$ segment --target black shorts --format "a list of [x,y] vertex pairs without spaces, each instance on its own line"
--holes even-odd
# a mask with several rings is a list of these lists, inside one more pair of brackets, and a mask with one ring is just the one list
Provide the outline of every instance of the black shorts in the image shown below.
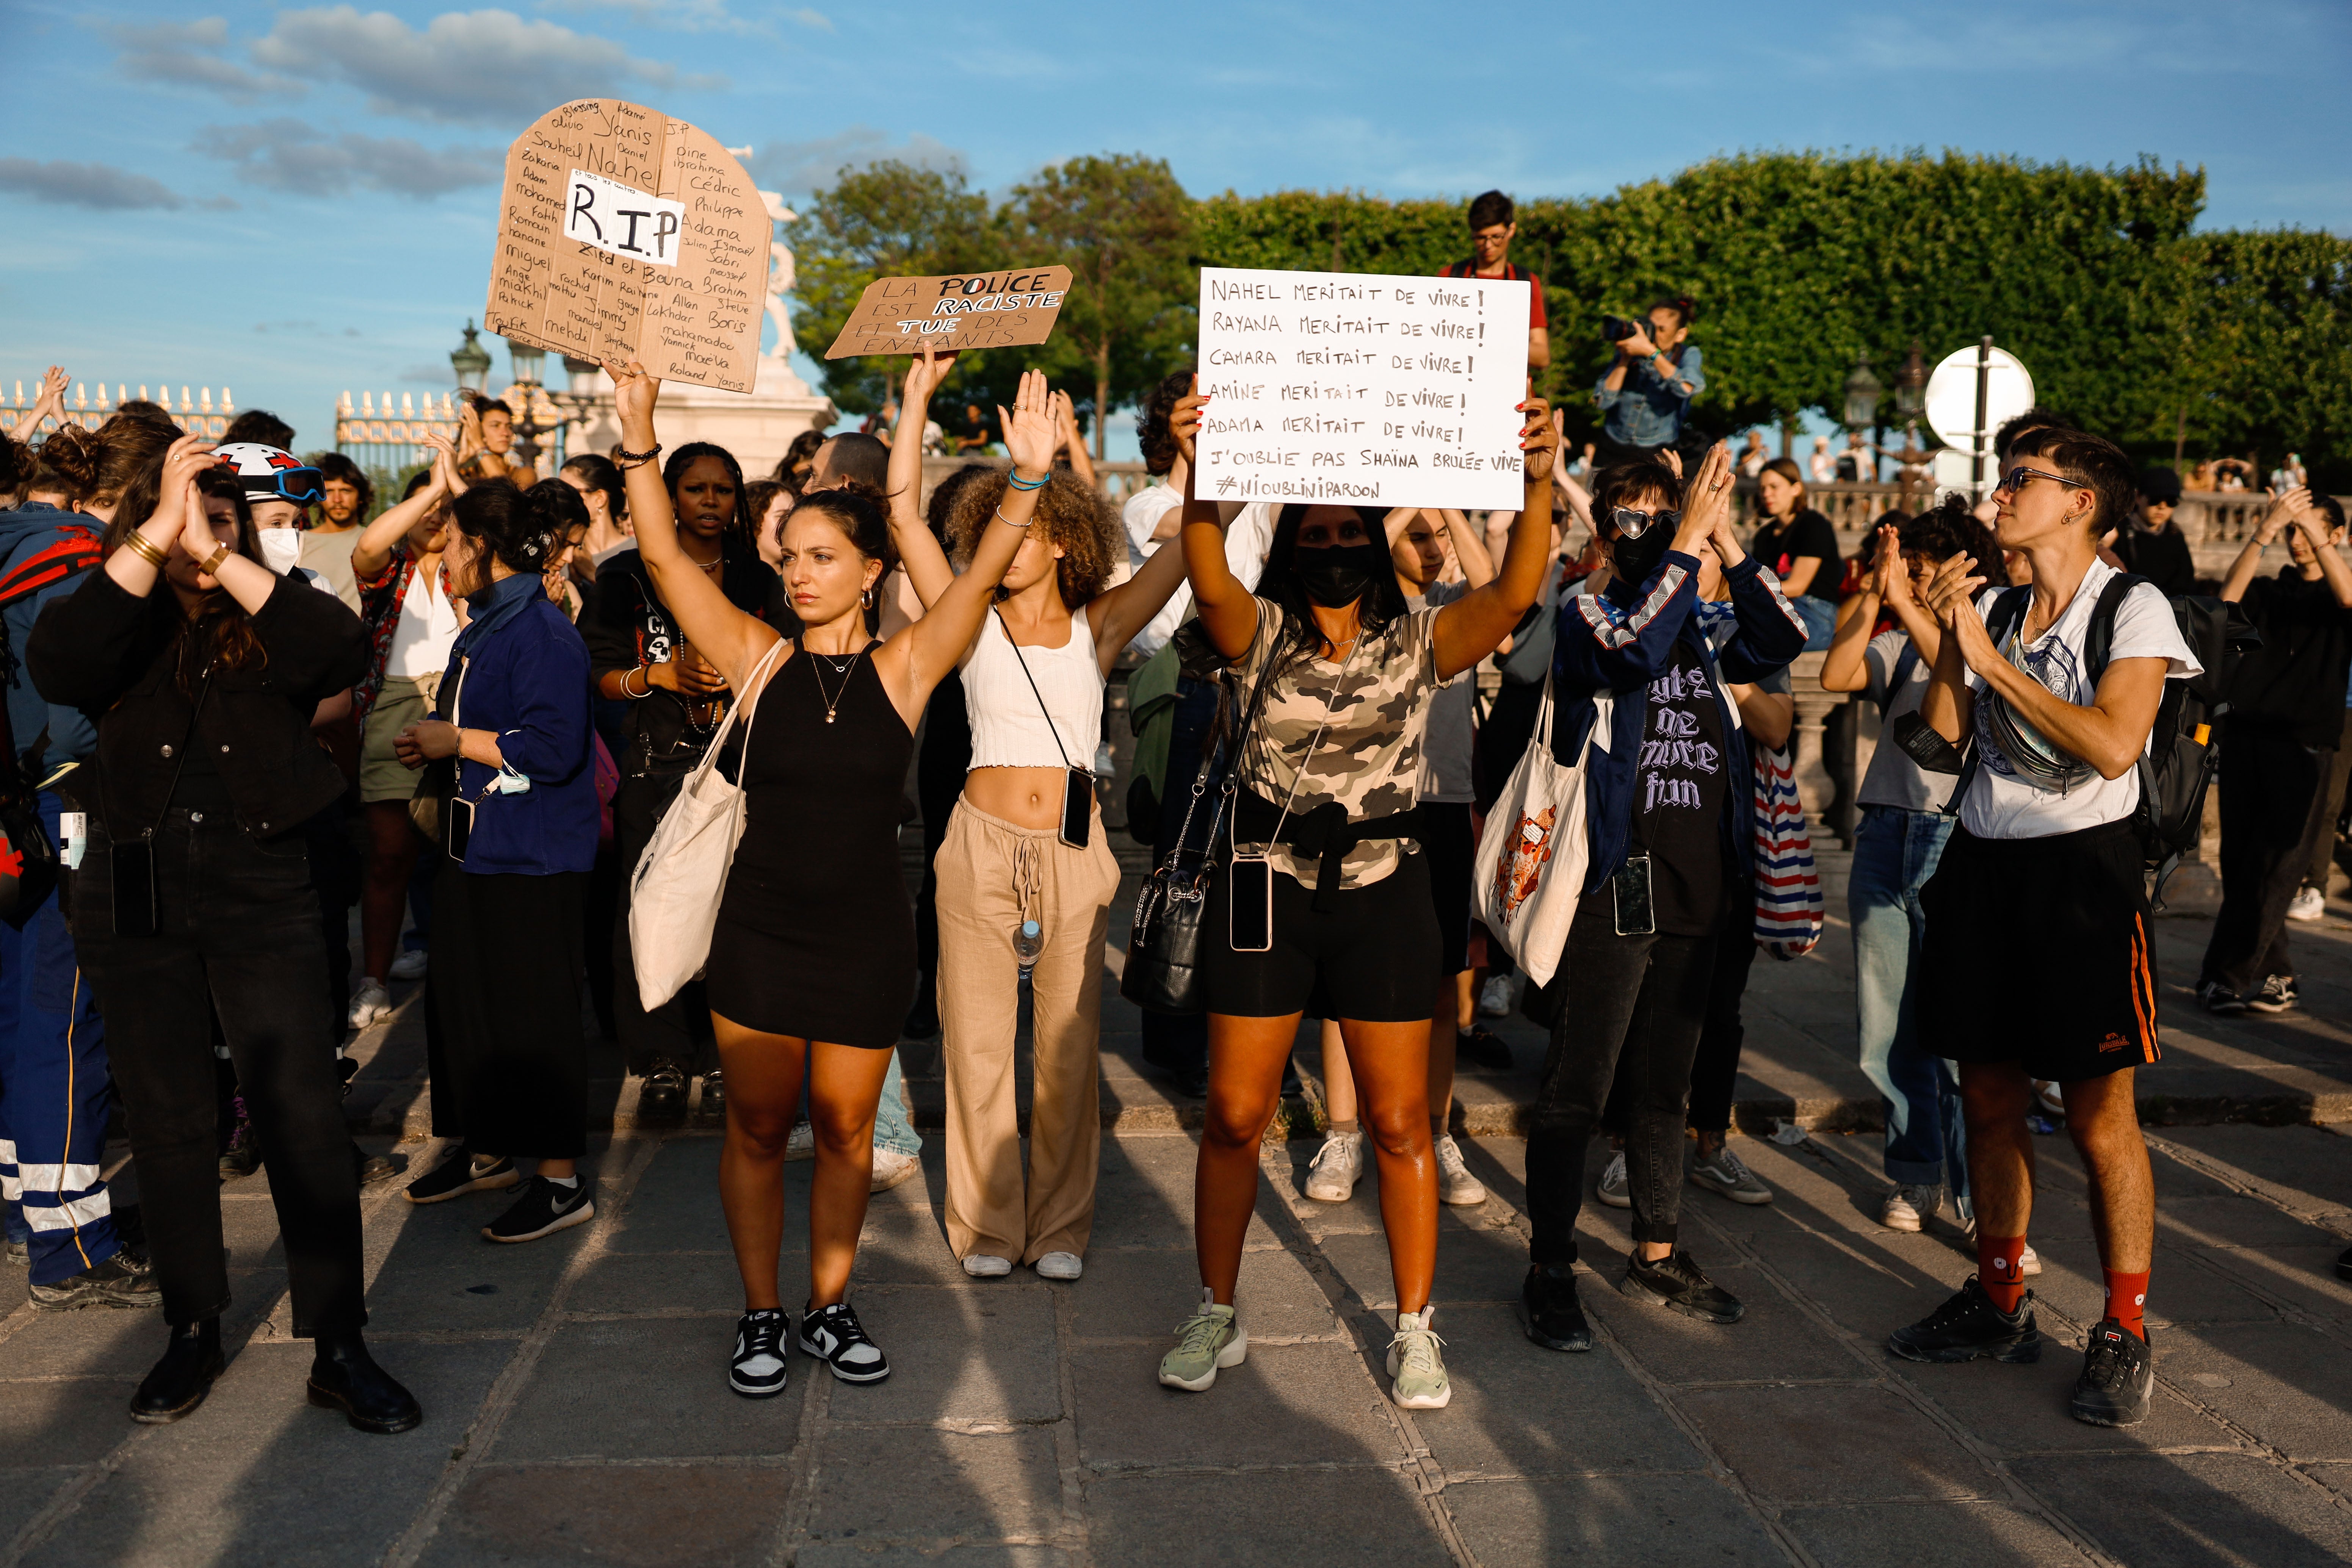
[[1273,876],[1272,947],[1265,952],[1234,952],[1230,946],[1229,877],[1215,877],[1203,917],[1202,965],[1208,1012],[1232,1016],[1276,1017],[1306,1012],[1312,997],[1318,1016],[1367,1022],[1411,1022],[1431,1017],[1443,946],[1432,905],[1430,856],[1406,853],[1394,871],[1376,884],[1336,892],[1328,914],[1313,910],[1314,890],[1278,872]]
[[1418,836],[1428,868],[1433,911],[1440,940],[1440,976],[1454,975],[1468,968],[1467,956],[1471,921],[1470,905],[1476,843],[1472,826],[1473,806],[1468,803],[1423,803],[1419,806],[1420,828]]
[[1923,1045],[1933,1054],[1963,1063],[2015,1062],[2032,1077],[2065,1084],[2159,1060],[2150,915],[2143,875],[2143,850],[2131,823],[2126,820],[2052,837],[1991,840],[1956,827],[1920,897],[1926,929],[1917,967],[1916,1017]]

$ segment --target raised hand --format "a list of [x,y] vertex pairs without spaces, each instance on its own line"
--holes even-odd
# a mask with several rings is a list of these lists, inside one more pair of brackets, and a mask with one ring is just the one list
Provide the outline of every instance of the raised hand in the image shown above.
[[640,363],[633,360],[623,365],[608,360],[604,366],[614,384],[615,411],[625,433],[639,424],[649,432],[661,383],[648,374]]
[[927,340],[919,355],[910,364],[902,395],[904,416],[919,424],[927,417],[929,400],[951,372],[960,356],[960,351],[950,351],[941,353]]
[[[1720,550],[1722,540],[1728,536],[1731,515],[1730,456],[1727,444],[1718,442],[1710,448],[1699,465],[1696,474],[1685,484],[1682,504],[1682,534],[1715,538]],[[1680,475],[1679,458],[1669,449],[1663,454]],[[1734,553],[1724,561],[1727,566],[1741,557],[1735,542]]]
[[1911,598],[1908,568],[1901,552],[1899,529],[1894,524],[1882,524],[1876,531],[1877,555],[1874,566],[1872,591],[1885,604],[1908,602]]
[[1523,476],[1528,485],[1549,485],[1558,459],[1561,437],[1547,400],[1531,395],[1518,407],[1525,416],[1522,432]]
[[2307,487],[2298,486],[2277,495],[2266,510],[2257,529],[2256,540],[2264,546],[2275,542],[2285,525],[2299,513],[2311,506],[2311,493]]
[[1049,473],[1057,446],[1057,430],[1046,379],[1042,372],[1031,370],[1022,375],[1012,411],[999,405],[998,411],[1006,448],[1015,469],[1031,478]]
[[1171,410],[1170,420],[1171,433],[1189,470],[1194,463],[1197,432],[1210,398],[1198,391],[1198,379],[1196,374],[1192,383],[1193,390],[1179,399]]
[[1074,401],[1066,392],[1056,390],[1051,395],[1053,415],[1056,430],[1056,452],[1074,447],[1081,440],[1076,421]]

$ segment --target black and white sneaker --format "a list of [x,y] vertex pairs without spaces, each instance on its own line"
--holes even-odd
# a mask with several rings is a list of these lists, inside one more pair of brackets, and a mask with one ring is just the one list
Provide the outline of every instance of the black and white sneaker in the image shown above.
[[1960,1289],[1927,1318],[1893,1332],[1886,1347],[1895,1355],[1915,1362],[1956,1363],[1986,1357],[2008,1363],[2030,1363],[2038,1360],[2043,1343],[2032,1306],[2034,1295],[2028,1290],[2016,1313],[2002,1313],[1994,1304],[1977,1276],[1971,1275]]
[[585,1180],[576,1176],[569,1186],[535,1174],[521,1184],[517,1201],[480,1233],[488,1241],[503,1243],[526,1243],[587,1222],[595,1215],[593,1204]]
[[2153,1380],[2153,1354],[2150,1341],[2122,1327],[2116,1319],[2103,1319],[2092,1331],[2086,1350],[2085,1363],[2074,1390],[2070,1410],[2076,1419],[2104,1427],[2137,1425],[2147,1415]]
[[410,1184],[404,1194],[409,1203],[422,1205],[446,1201],[472,1192],[514,1187],[521,1179],[510,1158],[484,1159],[475,1156],[462,1146],[452,1152],[442,1163]]
[[1706,1277],[1686,1252],[1678,1249],[1654,1262],[1641,1259],[1638,1246],[1629,1257],[1627,1272],[1620,1286],[1620,1293],[1630,1299],[1648,1301],[1699,1321],[1723,1324],[1736,1323],[1744,1316],[1745,1305]]
[[747,1398],[767,1398],[782,1394],[787,1386],[786,1352],[785,1342],[791,1328],[789,1314],[780,1309],[749,1310],[739,1319],[738,1333],[728,1378],[731,1390]]
[[2249,1009],[2249,1000],[2237,992],[2222,985],[2217,981],[2207,981],[2199,986],[2197,995],[2209,1013],[2224,1016],[2242,1015]]
[[851,1307],[845,1301],[806,1313],[801,1322],[798,1338],[801,1350],[826,1363],[838,1380],[853,1383],[874,1383],[887,1377],[890,1369],[886,1356],[866,1335]]
[[2295,978],[2291,975],[2272,974],[2266,977],[2258,988],[2243,999],[2246,1008],[2256,1013],[2273,1015],[2284,1012],[2295,1006],[2300,999]]

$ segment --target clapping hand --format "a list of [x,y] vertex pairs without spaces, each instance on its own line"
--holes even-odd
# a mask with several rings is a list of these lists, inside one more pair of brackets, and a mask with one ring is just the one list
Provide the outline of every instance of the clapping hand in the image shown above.
[[1885,604],[1890,605],[1907,602],[1911,599],[1908,566],[1901,549],[1899,528],[1893,524],[1882,524],[1876,531],[1877,555],[1874,562],[1871,591]]
[[1947,631],[1957,637],[1969,668],[1980,673],[1989,663],[2000,658],[1976,605],[1975,595],[1987,584],[1984,576],[1974,574],[1977,560],[1964,552],[1954,554],[1937,568],[1923,596],[1925,608]]

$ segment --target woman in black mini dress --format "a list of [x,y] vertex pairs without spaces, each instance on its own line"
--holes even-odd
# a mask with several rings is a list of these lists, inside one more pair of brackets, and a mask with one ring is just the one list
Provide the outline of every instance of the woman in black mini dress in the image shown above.
[[868,613],[892,561],[887,517],[871,500],[847,491],[816,491],[800,500],[782,528],[781,574],[802,627],[755,684],[753,672],[780,640],[777,629],[739,607],[679,549],[669,497],[658,476],[654,413],[659,384],[635,363],[613,368],[631,510],[641,556],[686,637],[724,673],[752,721],[740,772],[748,800],[746,826],[723,890],[705,979],[728,1093],[719,1191],[746,1294],[729,1382],[738,1394],[762,1398],[783,1391],[788,1320],[778,1297],[778,1263],[783,1219],[782,1163],[805,1077],[817,1153],[809,1218],[811,1289],[797,1337],[844,1382],[878,1382],[889,1370],[845,1298],[868,1197],[874,1122],[880,1092],[916,982],[913,920],[899,865],[898,811],[917,722],[931,692],[971,641],[1029,524],[1052,458],[1055,433],[1043,374],[1028,373],[1003,425],[1013,460],[1013,487],[965,572],[919,620],[885,642],[871,637]]

